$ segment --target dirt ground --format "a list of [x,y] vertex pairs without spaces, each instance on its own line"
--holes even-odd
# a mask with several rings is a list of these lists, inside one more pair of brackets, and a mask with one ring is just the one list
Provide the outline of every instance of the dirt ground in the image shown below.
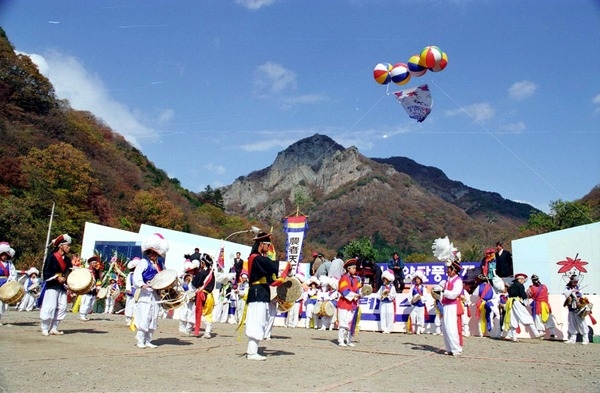
[[0,392],[94,392],[271,391],[389,391],[412,392],[438,391],[477,392],[600,392],[600,345],[567,345],[558,341],[522,340],[516,343],[497,339],[469,337],[465,339],[464,354],[460,357],[444,356],[440,351],[443,345],[441,336],[358,332],[355,348],[337,346],[337,331],[317,331],[313,329],[275,327],[272,340],[262,342],[259,350],[267,356],[267,361],[249,361],[244,356],[247,342],[244,335],[238,337],[234,325],[215,323],[213,339],[187,337],[178,332],[178,320],[161,319],[153,342],[160,346],[155,349],[139,349],[134,346],[134,334],[126,326],[122,315],[92,314],[90,322],[82,322],[70,312],[60,326],[65,335],[44,337],[39,330],[39,312],[18,312],[11,310],[2,317],[0,329]]

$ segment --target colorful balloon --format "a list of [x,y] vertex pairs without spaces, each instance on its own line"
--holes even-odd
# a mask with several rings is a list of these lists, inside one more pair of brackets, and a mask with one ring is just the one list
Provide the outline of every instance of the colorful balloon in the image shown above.
[[442,52],[442,57],[434,67],[430,68],[432,72],[437,72],[441,71],[446,68],[448,61],[447,54],[444,52]]
[[389,63],[380,63],[375,66],[373,73],[374,78],[377,83],[382,84],[388,84],[391,80],[390,71],[392,70],[393,66]]
[[408,65],[408,69],[412,77],[419,77],[425,74],[428,68],[420,64],[420,55],[414,55],[409,58],[407,65]]
[[400,85],[406,84],[410,80],[411,76],[408,67],[405,63],[396,63],[390,72],[391,78],[394,83]]
[[420,56],[420,64],[430,69],[438,65],[442,58],[442,51],[439,47],[435,46],[427,46],[421,51]]

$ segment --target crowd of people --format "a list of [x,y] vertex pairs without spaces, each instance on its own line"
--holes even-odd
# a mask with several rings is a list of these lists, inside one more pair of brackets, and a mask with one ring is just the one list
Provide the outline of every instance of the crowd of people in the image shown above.
[[[238,251],[229,275],[214,267],[212,257],[196,248],[194,253],[186,256],[181,276],[173,276],[163,263],[169,244],[159,233],[149,236],[142,243],[142,258],[132,258],[127,265],[129,272],[125,279],[125,322],[135,334],[135,344],[139,349],[156,348],[152,340],[161,315],[168,309],[178,308],[179,330],[184,335],[199,335],[204,326],[202,338],[211,339],[214,322],[236,322],[240,330],[244,325],[248,343],[246,351],[248,360],[266,360],[265,356],[259,353],[259,342],[270,339],[277,311],[285,311],[284,327],[289,328],[299,327],[300,316],[305,314],[304,329],[337,330],[337,342],[340,347],[355,347],[354,337],[359,327],[359,305],[361,298],[370,294],[364,275],[358,275],[359,259],[351,258],[344,261],[344,255],[340,253],[330,262],[320,253],[314,253],[308,277],[299,271],[293,274],[289,262],[280,270],[280,263],[268,257],[272,234],[261,232],[256,235],[249,258],[245,262]],[[379,329],[387,335],[395,329],[397,301],[409,283],[407,294],[410,310],[405,333],[424,334],[428,314],[435,313],[433,334],[442,334],[445,353],[459,357],[463,351],[463,338],[470,335],[469,320],[473,315],[478,321],[475,336],[487,336],[516,341],[519,326],[528,327],[535,338],[555,338],[556,322],[549,304],[547,286],[532,274],[530,287],[524,288],[528,276],[522,273],[512,274],[512,257],[499,241],[494,249],[487,249],[476,284],[470,293],[462,282],[460,256],[454,256],[445,261],[447,279],[428,290],[425,277],[419,269],[411,277],[405,277],[403,262],[395,252],[386,268],[371,276],[379,309]],[[44,263],[41,279],[36,268],[29,268],[17,309],[31,311],[39,303],[41,334],[45,336],[63,334],[59,327],[67,312],[67,292],[77,286],[78,304],[73,309],[82,321],[88,321],[103,277],[97,268],[98,257],[92,256],[87,260],[85,285],[73,285],[68,277],[75,271],[70,255],[71,237],[64,233],[52,241],[51,250]],[[581,312],[581,303],[584,298],[578,285],[578,276],[572,275],[564,290],[565,306],[569,311],[567,344],[575,343],[578,334],[582,336],[582,344],[588,344],[588,327]],[[4,293],[1,287],[17,280],[17,273],[12,261],[14,251],[7,242],[0,242],[0,293]],[[302,288],[301,295],[282,309],[276,288],[291,279],[298,281]],[[113,276],[107,286],[109,292],[120,291]],[[0,318],[11,300],[4,297],[0,303]],[[114,305],[107,301],[105,312],[112,312]]]

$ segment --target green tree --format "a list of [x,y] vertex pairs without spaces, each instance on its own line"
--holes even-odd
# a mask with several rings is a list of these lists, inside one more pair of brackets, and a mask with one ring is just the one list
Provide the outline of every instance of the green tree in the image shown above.
[[550,215],[543,212],[534,213],[530,216],[526,225],[522,228],[522,232],[529,232],[535,234],[540,234],[592,223],[591,212],[588,205],[580,202],[566,202],[561,200],[557,200],[550,203]]
[[343,252],[346,258],[358,257],[364,260],[375,261],[376,251],[371,244],[368,238],[360,238],[360,239],[352,241],[345,246]]

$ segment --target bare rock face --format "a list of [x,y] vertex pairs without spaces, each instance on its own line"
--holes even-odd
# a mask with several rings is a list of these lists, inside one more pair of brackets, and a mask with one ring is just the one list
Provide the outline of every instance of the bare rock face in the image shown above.
[[301,140],[279,153],[273,164],[269,167],[237,180],[230,186],[225,189],[223,195],[225,206],[236,205],[246,210],[254,208],[263,203],[267,202],[271,195],[282,193],[293,193],[293,190],[305,187],[314,187],[320,189],[325,196],[346,184],[356,181],[371,172],[372,168],[363,162],[363,158],[354,146],[346,149],[327,136],[318,134],[312,137]]

